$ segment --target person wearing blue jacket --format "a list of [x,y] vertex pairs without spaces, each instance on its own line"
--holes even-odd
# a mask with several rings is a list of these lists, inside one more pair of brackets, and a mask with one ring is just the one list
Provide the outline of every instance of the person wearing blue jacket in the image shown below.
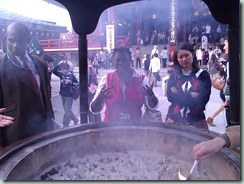
[[60,90],[59,94],[61,95],[63,108],[65,112],[63,118],[63,126],[65,127],[69,126],[71,120],[73,120],[75,126],[78,122],[79,121],[72,111],[72,106],[74,99],[72,95],[72,87],[77,86],[79,86],[79,83],[75,76],[70,71],[69,64],[65,63],[60,63],[60,64],[56,66],[53,70],[53,74],[59,77],[60,79]]

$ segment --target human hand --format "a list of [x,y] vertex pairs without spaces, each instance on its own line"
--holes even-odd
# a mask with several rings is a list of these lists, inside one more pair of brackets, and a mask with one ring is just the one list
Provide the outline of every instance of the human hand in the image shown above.
[[6,108],[0,108],[0,127],[4,127],[9,125],[12,124],[13,124],[14,118],[9,116],[2,115],[1,113],[4,113],[6,110]]
[[105,99],[109,99],[113,97],[114,93],[114,91],[112,87],[110,86],[106,88],[106,86],[104,86],[101,90],[98,96],[101,98]]
[[193,154],[194,158],[198,160],[199,159],[203,159],[219,151],[226,143],[224,139],[219,137],[217,137],[212,140],[206,141],[204,141],[195,145],[193,148]]
[[89,92],[93,94],[95,94],[97,87],[98,86],[92,83],[91,84],[88,88]]
[[168,118],[166,122],[167,123],[172,123],[170,124],[174,123],[174,120],[170,118]]
[[173,94],[177,94],[178,92],[178,91],[175,87],[171,87],[170,89]]
[[152,97],[154,94],[153,90],[154,82],[150,83],[152,84],[146,85],[148,84],[141,86],[140,91],[141,91],[143,95],[150,97]]
[[197,92],[192,92],[190,93],[192,98],[197,98],[200,94]]
[[224,103],[224,106],[226,106],[230,105],[230,101],[228,100],[227,99]]
[[207,123],[211,126],[216,126],[213,121],[213,118],[212,117],[208,117],[206,121],[207,121]]
[[66,79],[66,84],[72,84],[72,80],[68,79]]

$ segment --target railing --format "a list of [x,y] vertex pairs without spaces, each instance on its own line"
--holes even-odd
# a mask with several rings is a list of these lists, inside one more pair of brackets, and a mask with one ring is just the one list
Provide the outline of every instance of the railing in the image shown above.
[[49,40],[39,40],[40,45],[45,49],[50,49],[67,48],[73,48],[78,47],[78,39],[51,39]]
[[116,45],[115,43],[116,47],[129,47],[131,45],[131,41],[129,36],[117,36],[116,39]]
[[[72,38],[66,39],[57,39],[43,40],[39,40],[40,45],[44,48],[42,49],[65,49],[78,48],[78,38],[76,37]],[[101,43],[105,48],[105,41],[102,42],[102,41],[101,37],[95,36],[88,36],[87,40],[88,42],[88,48],[101,48]],[[129,46],[130,42],[130,40],[129,36],[117,36],[116,39],[116,47],[124,47]]]

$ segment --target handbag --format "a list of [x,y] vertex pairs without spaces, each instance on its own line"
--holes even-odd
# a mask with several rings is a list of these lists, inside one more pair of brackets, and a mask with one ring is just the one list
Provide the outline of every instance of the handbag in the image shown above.
[[158,72],[157,74],[156,72],[156,79],[157,81],[161,81],[161,77]]
[[162,122],[162,113],[160,111],[156,110],[151,110],[147,108],[145,108],[145,112],[143,114],[141,118],[141,121],[146,122]]
[[80,94],[80,90],[79,86],[72,86],[71,89],[71,93],[74,100],[77,100],[79,98]]

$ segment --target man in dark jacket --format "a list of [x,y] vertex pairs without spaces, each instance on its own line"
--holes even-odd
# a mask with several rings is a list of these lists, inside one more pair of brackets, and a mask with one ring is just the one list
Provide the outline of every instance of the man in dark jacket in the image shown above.
[[146,58],[144,62],[144,71],[146,76],[150,77],[148,76],[149,74],[150,59],[150,54],[146,54]]
[[43,55],[42,57],[43,59],[46,63],[48,67],[48,71],[50,79],[51,81],[51,77],[53,68],[53,64],[54,60],[52,56],[48,55]]
[[6,30],[6,42],[8,49],[7,53],[0,59],[0,135],[0,147],[4,147],[18,141],[43,132],[53,129],[52,119],[54,116],[51,101],[51,86],[46,63],[39,57],[31,55],[27,53],[27,47],[30,40],[30,36],[28,28],[23,24],[14,22],[9,25]]

